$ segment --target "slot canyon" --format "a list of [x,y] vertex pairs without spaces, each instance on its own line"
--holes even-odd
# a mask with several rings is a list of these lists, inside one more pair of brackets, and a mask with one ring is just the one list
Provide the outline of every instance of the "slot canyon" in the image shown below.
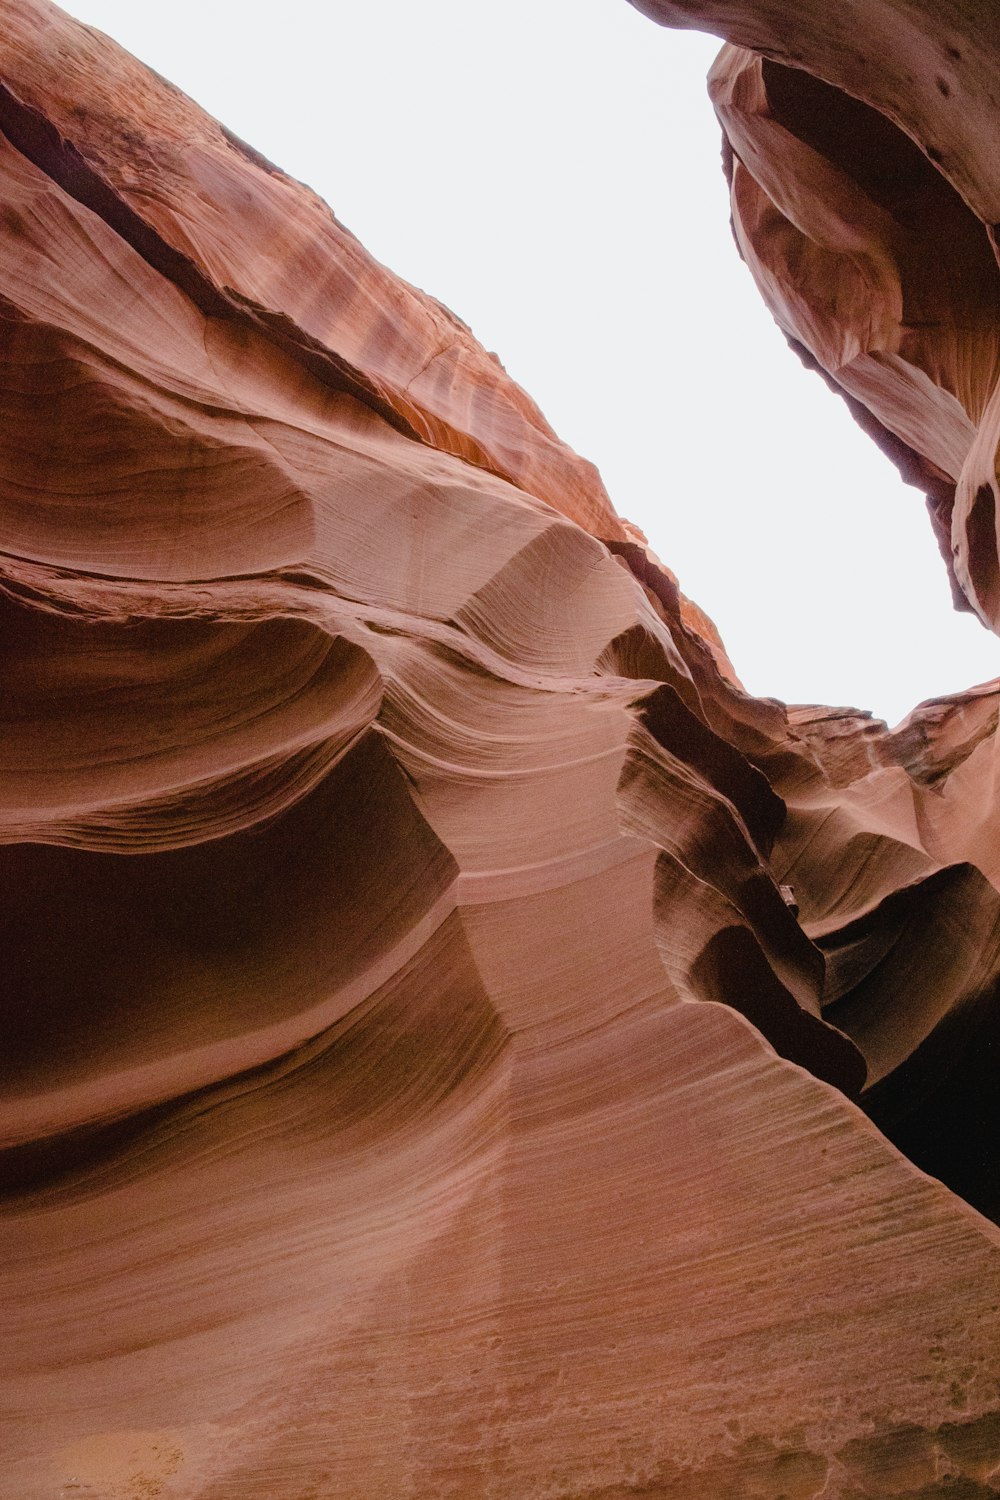
[[[998,682],[925,702],[893,730],[865,712],[758,700],[743,690],[714,626],[578,457],[456,313],[380,265],[316,195],[107,38],[42,0],[0,0],[0,565],[3,1079],[0,1101],[0,1500],[985,1500],[1000,1493],[1000,890]],[[1000,29],[992,0],[631,0],[654,23],[714,32],[722,48],[710,75],[738,249],[791,347],[923,494],[956,605],[1000,632]]]

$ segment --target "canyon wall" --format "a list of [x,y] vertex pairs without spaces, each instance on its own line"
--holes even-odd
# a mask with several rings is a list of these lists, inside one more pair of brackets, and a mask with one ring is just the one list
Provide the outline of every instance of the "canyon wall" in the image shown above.
[[[0,512],[3,1026],[0,1491],[3,1500],[372,1500],[377,1497],[579,1500],[974,1500],[1000,1492],[1000,1198],[996,1163],[1000,857],[996,828],[996,684],[920,706],[894,733],[862,713],[753,700],[740,689],[712,628],[533,404],[455,315],[375,262],[320,201],[109,41],[40,0],[0,0]],[[997,120],[986,8],[907,5],[646,4],[656,20],[713,27],[732,39],[713,72],[740,248],[788,335],[927,493],[961,599],[994,622],[996,305],[990,131]],[[916,82],[917,54],[949,84]]]

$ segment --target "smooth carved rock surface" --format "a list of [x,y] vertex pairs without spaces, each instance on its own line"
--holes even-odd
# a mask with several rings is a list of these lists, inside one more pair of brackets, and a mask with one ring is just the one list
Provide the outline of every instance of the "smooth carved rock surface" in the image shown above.
[[[922,706],[894,734],[860,713],[751,700],[732,680],[713,635],[579,460],[458,319],[375,264],[320,203],[110,43],[38,0],[0,0],[0,475],[2,479],[3,824],[2,1381],[0,1496],[116,1500],[369,1500],[380,1496],[711,1500],[974,1500],[1000,1491],[1000,1246],[994,1077],[1000,937],[995,685]],[[663,19],[711,24],[772,55],[774,29],[802,40],[794,78],[730,49],[716,70],[742,248],[789,330],[937,485],[960,479],[987,423],[993,275],[968,215],[988,202],[990,163],[979,158],[995,74],[969,66],[970,111],[939,131],[965,209],[919,167],[905,190],[943,215],[909,241],[880,199],[843,250],[859,188],[828,84],[868,99],[871,122],[936,103],[898,83],[930,7],[866,7],[656,5]],[[881,92],[835,76],[828,59],[866,17],[881,26]],[[956,575],[979,608],[993,553],[958,499]],[[776,181],[830,227],[815,253],[795,240],[770,191]],[[885,158],[883,199],[913,158]],[[911,292],[929,323],[901,336]]]

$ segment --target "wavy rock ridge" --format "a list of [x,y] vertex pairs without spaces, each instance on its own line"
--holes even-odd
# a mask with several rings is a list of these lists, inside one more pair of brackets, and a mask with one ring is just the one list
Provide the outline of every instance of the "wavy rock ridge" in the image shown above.
[[[453,315],[376,264],[321,203],[108,41],[39,0],[0,0],[0,468],[2,508],[4,1084],[1,1118],[4,1358],[0,1496],[227,1500],[371,1500],[371,1496],[847,1500],[987,1497],[1000,1489],[997,1119],[990,1064],[1000,944],[994,777],[996,685],[922,706],[894,734],[862,714],[752,700],[739,689],[705,623],[538,411]],[[712,81],[730,140],[735,217],[743,251],[788,329],[931,488],[938,524],[951,510],[958,585],[988,615],[989,532],[966,503],[987,445],[992,304],[982,162],[966,161],[945,186],[891,135],[900,108],[831,74],[826,21],[777,17],[783,6],[649,5],[663,20],[716,25],[756,51],[725,51]],[[859,184],[843,159],[858,123],[891,136],[881,184]],[[794,75],[768,58],[772,23],[803,39]],[[893,6],[899,49],[935,16]],[[912,242],[890,200],[911,168]],[[882,194],[850,245],[857,192]],[[981,143],[952,123],[942,155]],[[770,190],[802,196],[798,219]],[[949,276],[943,241],[968,268]]]

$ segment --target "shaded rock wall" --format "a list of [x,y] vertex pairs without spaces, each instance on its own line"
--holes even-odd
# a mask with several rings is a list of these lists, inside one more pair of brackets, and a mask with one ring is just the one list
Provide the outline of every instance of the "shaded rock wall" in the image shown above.
[[[616,517],[599,482],[453,316],[373,262],[321,204],[110,43],[38,0],[1,0],[0,170],[3,756],[3,1379],[0,1496],[302,1500],[382,1496],[788,1498],[982,1496],[1000,1488],[998,1230],[991,1085],[998,945],[994,687],[923,706],[894,734],[860,714],[750,700],[719,666],[720,648],[667,572]],[[728,54],[720,87],[760,97],[761,64]]]

